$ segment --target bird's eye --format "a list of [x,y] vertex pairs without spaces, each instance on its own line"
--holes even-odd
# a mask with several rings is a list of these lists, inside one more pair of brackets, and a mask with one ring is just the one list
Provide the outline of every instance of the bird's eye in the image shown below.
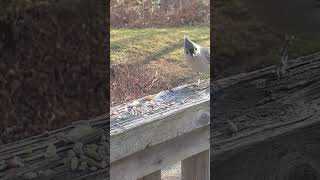
[[197,50],[196,46],[195,49],[196,50]]

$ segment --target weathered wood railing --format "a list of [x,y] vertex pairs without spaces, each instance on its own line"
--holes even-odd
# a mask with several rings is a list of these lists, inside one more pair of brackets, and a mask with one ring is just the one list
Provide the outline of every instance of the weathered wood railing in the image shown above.
[[[301,162],[308,162],[315,167],[320,167],[319,163],[312,161],[308,153],[320,157],[319,151],[309,150],[320,148],[317,144],[319,131],[317,128],[320,121],[320,53],[289,61],[288,75],[279,79],[275,75],[275,67],[270,67],[256,71],[214,81],[211,88],[215,93],[211,98],[214,102],[211,107],[215,113],[211,115],[210,131],[209,127],[209,82],[204,80],[200,86],[186,85],[151,96],[146,97],[111,109],[111,125],[109,126],[108,117],[104,116],[88,121],[79,121],[67,127],[22,140],[11,144],[0,146],[0,179],[73,179],[105,179],[109,176],[107,162],[111,161],[110,174],[112,180],[160,179],[160,170],[169,165],[182,160],[182,175],[184,179],[209,179],[208,155],[209,143],[209,130],[211,135],[210,141],[211,177],[221,180],[248,179],[248,173],[257,179],[276,179],[271,177],[267,178],[275,168],[283,172],[290,171],[277,166],[285,163],[289,160],[296,160],[301,154]],[[310,136],[306,137],[292,133],[305,128]],[[270,161],[274,156],[281,157],[285,153],[290,154],[281,160]],[[272,150],[272,149],[285,144],[284,138],[292,144]],[[295,142],[291,137],[304,141],[300,144]],[[262,143],[259,151],[252,146]],[[268,153],[260,157],[251,154]],[[110,140],[105,137],[110,130]],[[110,156],[107,155],[110,143]]]
[[[105,179],[109,176],[107,162],[111,163],[110,174],[111,180],[161,179],[161,169],[182,160],[182,175],[186,179],[209,179],[209,98],[209,81],[203,81],[200,86],[187,85],[179,87],[137,100],[111,109],[110,124],[106,115],[87,121],[78,121],[69,126],[9,144],[0,147],[0,180],[17,179],[52,179],[57,180],[70,179]],[[110,140],[106,137],[110,130]],[[110,157],[108,150],[110,146]]]
[[161,180],[161,169],[182,160],[181,174],[184,180],[195,180],[200,179],[205,180],[209,180],[209,124],[210,118],[209,105],[210,101],[209,88],[209,81],[203,81],[200,86],[187,85],[175,88],[169,91],[162,92],[153,96],[149,96],[126,105],[119,106],[112,109],[110,139],[110,155],[111,167],[110,171],[112,180],[134,180],[142,178],[144,180]]
[[215,91],[211,98],[214,102],[211,106],[215,112],[211,115],[210,144],[211,178],[219,180],[234,180],[245,179],[249,180],[294,179],[310,179],[311,176],[318,173],[318,180],[320,170],[319,166],[320,158],[319,148],[320,102],[320,53],[316,53],[311,55],[290,60],[288,66],[289,66],[287,75],[278,79],[275,73],[275,67],[271,67],[248,73],[241,74],[231,77],[215,81],[210,88]]

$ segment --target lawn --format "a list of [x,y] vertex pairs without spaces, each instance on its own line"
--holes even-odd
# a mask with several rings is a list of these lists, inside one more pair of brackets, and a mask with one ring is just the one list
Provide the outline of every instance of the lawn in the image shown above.
[[[196,43],[202,46],[209,47],[210,45],[210,27],[190,26],[185,26],[183,27],[149,28],[123,28],[119,29],[111,28],[111,45],[110,49],[111,61],[114,71],[114,77],[111,77],[111,95],[112,105],[118,104],[148,95],[152,94],[184,84],[194,82],[198,78],[184,62],[183,43],[183,37],[185,35]],[[209,75],[205,75],[200,78],[207,78]]]
[[210,46],[210,31],[209,27],[187,26],[182,27],[154,28],[147,28],[125,29],[126,28],[117,29],[111,28],[111,44],[110,48],[111,56],[111,62],[114,63],[132,62],[141,61],[141,59],[144,63],[148,63],[151,61],[160,59],[164,58],[180,62],[183,62],[183,39],[184,35],[185,35],[196,43],[208,47]]

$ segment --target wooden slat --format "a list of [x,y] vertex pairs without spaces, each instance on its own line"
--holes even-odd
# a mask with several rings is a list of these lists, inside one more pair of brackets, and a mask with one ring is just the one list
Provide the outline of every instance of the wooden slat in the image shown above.
[[138,179],[139,180],[161,180],[161,171],[159,171],[161,170],[157,171],[142,178]]
[[210,163],[209,158],[210,158],[209,154],[209,150],[207,150],[183,160],[181,166],[182,180],[208,180],[210,179],[209,174],[209,167]]
[[[176,137],[190,132],[194,130],[205,126],[209,124],[210,111],[209,106],[210,99],[209,84],[209,80],[202,81],[201,86],[195,87],[192,85],[188,85],[176,88],[171,91],[163,92],[154,96],[154,101],[158,102],[162,105],[169,106],[166,108],[162,108],[155,111],[151,114],[146,116],[140,115],[131,115],[123,109],[129,109],[128,105],[116,107],[110,111],[118,113],[111,117],[110,146],[110,161],[113,162],[135,153],[143,150],[148,147],[165,142]],[[142,99],[138,102],[142,105],[149,102],[147,102]],[[117,119],[119,116],[124,118]]]
[[209,126],[207,126],[196,130],[190,133],[177,137],[173,139],[157,145],[151,147],[127,157],[112,163],[110,169],[111,180],[135,180],[142,177],[159,170],[170,165],[174,164],[179,161],[209,149]]
[[[9,179],[20,178],[27,173],[37,173],[35,180],[49,178],[57,180],[64,179],[86,179],[107,178],[109,169],[105,168],[95,170],[71,171],[69,167],[64,165],[63,160],[67,156],[67,151],[73,149],[74,142],[64,143],[58,138],[68,134],[78,127],[79,124],[86,124],[93,127],[98,134],[86,135],[76,141],[86,144],[98,144],[102,136],[108,136],[107,132],[111,129],[111,136],[105,143],[110,142],[113,150],[111,154],[112,161],[124,157],[128,156],[146,148],[153,146],[203,127],[208,126],[209,122],[209,86],[208,81],[203,81],[200,86],[186,85],[154,95],[154,100],[160,100],[159,104],[164,106],[153,110],[147,114],[142,115],[133,115],[123,110],[130,105],[126,104],[112,108],[112,112],[117,109],[117,115],[111,115],[111,128],[109,124],[109,115],[103,115],[88,121],[80,121],[61,129],[56,130],[9,144],[0,147],[0,179]],[[13,170],[1,164],[13,156],[17,156],[24,162],[25,166]],[[55,159],[50,159],[44,158],[47,149],[50,144],[54,144],[57,150]],[[38,174],[47,170],[52,169],[51,173],[48,177]],[[142,98],[140,103],[146,103]],[[210,140],[207,138],[207,146]],[[155,172],[150,170],[149,174]],[[159,168],[154,171],[161,169]]]
[[[294,132],[298,130],[315,126],[320,123],[320,54],[317,53],[312,55],[299,58],[289,61],[288,74],[280,79],[277,78],[274,71],[276,67],[271,67],[253,72],[241,74],[214,82],[213,87],[215,91],[211,98],[215,100],[211,107],[215,110],[211,120],[211,170],[214,171],[229,159],[231,164],[233,158],[239,159],[238,155],[246,152],[246,150],[255,145]],[[237,131],[231,130],[231,126],[228,121],[237,126]],[[221,175],[215,178],[223,178],[221,171],[216,173]],[[238,179],[230,176],[226,179]]]

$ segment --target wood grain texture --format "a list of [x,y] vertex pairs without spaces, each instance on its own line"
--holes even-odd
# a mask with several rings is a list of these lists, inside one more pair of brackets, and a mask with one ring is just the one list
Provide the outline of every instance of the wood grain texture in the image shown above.
[[161,171],[157,171],[144,177],[137,180],[161,180]]
[[[210,112],[209,103],[210,99],[209,84],[209,80],[202,82],[200,86],[195,87],[192,85],[187,85],[176,88],[170,91],[162,92],[154,96],[154,99],[158,99],[161,103],[169,106],[166,108],[162,108],[154,111],[146,116],[140,115],[131,115],[125,110],[129,108],[130,104],[131,103],[113,108],[111,111],[121,112],[114,116],[111,116],[110,145],[110,158],[111,162],[115,161],[130,155],[136,152],[141,151],[148,147],[165,142],[176,137],[190,132],[197,129],[208,125],[210,120],[209,110]],[[141,104],[146,103],[143,99],[140,99]],[[124,118],[119,119],[119,115]]]
[[183,160],[181,166],[182,180],[209,180],[209,167],[210,163],[209,156],[209,150],[205,150],[207,151],[202,152]]
[[[320,130],[314,127],[319,127],[320,115],[320,53],[291,60],[289,62],[288,74],[280,79],[277,78],[274,72],[275,67],[271,67],[248,73],[241,74],[228,78],[215,81],[212,88],[214,91],[211,95],[213,102],[212,107],[215,113],[211,115],[211,134],[210,143],[211,149],[210,153],[212,178],[220,180],[247,179],[257,180],[262,179],[285,179],[292,176],[298,176],[293,169],[305,168],[311,174],[315,174],[319,173],[318,164],[317,160],[311,160],[318,157],[316,150],[318,148],[319,140],[316,136]],[[237,132],[230,131],[228,120],[234,123],[239,128]]]
[[143,177],[149,174],[162,169],[175,163],[179,161],[187,158],[209,149],[209,126],[208,126],[195,130],[192,132],[175,138],[160,144],[153,146],[122,159],[114,162],[111,165],[110,170],[111,180],[135,180]]
[[[21,140],[16,142],[0,146],[0,179],[6,180],[11,179],[23,179],[26,174],[37,174],[34,180],[45,179],[59,180],[66,179],[107,179],[109,176],[108,166],[96,165],[99,168],[71,171],[69,167],[64,164],[64,160],[67,156],[68,152],[74,148],[76,142],[81,142],[86,146],[89,144],[97,144],[101,146],[101,142],[102,137],[106,137],[104,141],[105,148],[109,150],[110,148],[109,142],[111,142],[111,149],[112,153],[107,152],[103,157],[113,162],[141,151],[166,142],[194,131],[209,126],[209,81],[203,81],[200,86],[186,85],[154,95],[164,106],[152,111],[147,114],[133,115],[124,110],[130,105],[126,104],[112,108],[112,113],[114,110],[118,111],[117,115],[111,115],[111,125],[110,127],[109,115],[102,115],[96,118],[86,121],[80,121],[66,127]],[[199,146],[192,148],[183,155],[178,157],[186,158],[186,155],[197,153],[209,148],[209,131],[208,129],[204,141],[199,141]],[[17,168],[8,168],[6,164],[7,160],[17,156],[25,166]],[[80,124],[86,124],[90,126],[95,130],[91,133],[85,132],[74,132]],[[54,145],[56,150],[56,155],[51,158],[44,158],[49,145]],[[158,170],[167,165],[159,164],[156,169],[142,173],[139,178]],[[77,140],[69,141],[65,136],[72,135]],[[176,162],[182,159],[172,159]],[[110,138],[107,132],[111,132]],[[51,173],[42,174],[48,171]],[[171,162],[171,160],[165,163]]]

